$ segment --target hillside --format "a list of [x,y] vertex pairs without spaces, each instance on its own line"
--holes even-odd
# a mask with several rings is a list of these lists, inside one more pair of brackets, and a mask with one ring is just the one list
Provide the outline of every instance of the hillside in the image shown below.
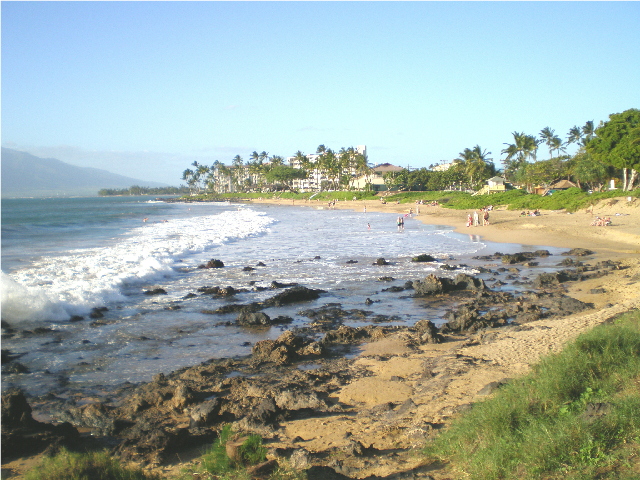
[[168,185],[162,183],[146,181],[112,173],[102,169],[74,166],[53,158],[39,158],[28,153],[2,147],[1,159],[1,191],[2,197],[15,197],[60,195],[69,196],[79,195],[92,196],[96,195],[101,188],[125,188],[135,185],[153,187],[162,187]]

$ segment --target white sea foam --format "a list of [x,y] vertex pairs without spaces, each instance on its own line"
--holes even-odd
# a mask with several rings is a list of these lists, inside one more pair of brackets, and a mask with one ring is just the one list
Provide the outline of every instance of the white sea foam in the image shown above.
[[176,262],[198,261],[198,255],[206,252],[215,246],[263,232],[273,220],[263,213],[245,209],[235,211],[226,211],[216,215],[194,217],[167,222],[144,224],[113,240],[111,244],[103,247],[70,251],[66,255],[43,258],[30,266],[9,274],[2,274],[2,317],[10,323],[47,320],[58,321],[66,319],[73,315],[84,314],[94,307],[123,299],[122,286],[148,282],[174,275]]

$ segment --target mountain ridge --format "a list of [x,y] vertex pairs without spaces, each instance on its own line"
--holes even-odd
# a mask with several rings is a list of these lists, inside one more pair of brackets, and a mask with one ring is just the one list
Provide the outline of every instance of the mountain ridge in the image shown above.
[[164,187],[169,185],[163,183],[147,181],[121,175],[97,168],[75,166],[54,158],[43,158],[35,156],[23,151],[2,147],[1,152],[1,194],[3,198],[42,196],[97,196],[100,189],[105,188],[127,188],[135,185],[149,187]]

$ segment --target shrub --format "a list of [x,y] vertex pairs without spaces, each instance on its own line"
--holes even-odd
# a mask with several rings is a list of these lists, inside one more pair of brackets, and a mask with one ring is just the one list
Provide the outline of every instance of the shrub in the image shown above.
[[245,466],[254,465],[266,460],[266,449],[262,444],[262,438],[257,435],[249,435],[243,443],[238,448],[238,458],[234,459],[230,458],[227,452],[227,443],[234,439],[234,433],[230,425],[225,425],[221,431],[219,436],[211,448],[202,458],[202,465],[207,472],[218,475],[233,472],[240,473]]

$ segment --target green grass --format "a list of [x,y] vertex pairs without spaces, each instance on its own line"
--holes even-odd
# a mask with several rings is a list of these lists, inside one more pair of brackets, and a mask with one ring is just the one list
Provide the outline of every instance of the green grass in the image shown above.
[[139,469],[123,467],[119,461],[110,456],[106,452],[74,453],[64,449],[55,456],[43,459],[42,463],[28,471],[24,476],[24,480],[160,480],[158,476],[146,473]]
[[[431,459],[448,462],[463,474],[475,479],[535,479],[638,478],[640,472],[624,465],[636,462],[640,449],[640,311],[634,311],[617,320],[614,324],[600,326],[584,334],[558,354],[546,358],[525,378],[510,382],[491,399],[474,405],[471,411],[458,419],[426,448],[426,453]],[[607,414],[589,417],[586,413],[595,404],[605,405]]]
[[[456,209],[479,209],[490,205],[497,206],[506,206],[511,210],[564,210],[572,212],[588,207],[602,201],[630,196],[640,199],[640,189],[630,192],[615,190],[590,194],[578,188],[573,188],[563,191],[558,191],[545,197],[535,194],[528,194],[522,190],[515,190],[487,195],[474,195],[464,192],[429,191],[425,192],[404,192],[386,195],[386,200],[390,203],[398,201],[403,204],[413,204],[420,199],[426,202],[437,201],[442,207]],[[352,201],[355,196],[357,201],[366,200],[379,200],[382,196],[377,196],[371,192],[351,191],[335,191],[337,192],[303,193],[286,192],[268,193],[207,194],[190,198],[239,201],[263,198],[271,199],[275,198],[305,201],[313,197],[313,201],[328,202],[333,200],[344,201]]]

